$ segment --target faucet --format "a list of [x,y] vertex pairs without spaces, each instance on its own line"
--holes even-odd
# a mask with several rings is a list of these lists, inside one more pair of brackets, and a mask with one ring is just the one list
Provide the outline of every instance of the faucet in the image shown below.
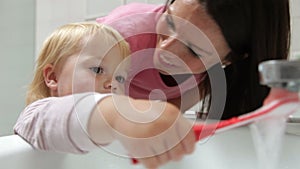
[[[260,76],[260,83],[267,86],[271,87],[271,90],[281,90],[281,92],[295,93],[297,94],[298,92],[298,96],[300,99],[300,60],[270,60],[272,61],[267,61],[260,63],[258,70],[259,70]],[[295,113],[289,116],[287,122],[288,124],[300,126],[300,115],[299,117],[300,110]],[[295,130],[292,131],[287,133],[300,135],[300,127],[299,131]],[[298,113],[298,117],[297,115],[294,115]]]
[[260,63],[259,68],[258,67],[260,74],[261,77],[260,82],[261,84],[266,85],[272,88],[282,88],[292,92],[299,92],[300,90],[300,60],[295,60],[291,61],[285,60],[270,60],[272,61],[267,61]]

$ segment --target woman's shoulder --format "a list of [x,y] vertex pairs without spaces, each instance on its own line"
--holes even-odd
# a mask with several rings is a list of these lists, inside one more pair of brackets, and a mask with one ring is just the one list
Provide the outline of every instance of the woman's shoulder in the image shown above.
[[109,14],[105,17],[99,18],[96,21],[100,23],[109,25],[118,31],[126,40],[130,45],[131,51],[134,52],[142,49],[155,47],[156,39],[156,29],[155,31],[157,20],[163,11],[163,5],[157,5],[141,3],[131,3],[126,5],[121,6],[115,9]]
[[134,3],[130,3],[125,5],[120,6],[119,8],[126,10],[126,12],[132,13],[136,13],[153,12],[158,12],[162,9],[164,5],[162,4],[163,5],[151,4],[144,3],[132,2]]

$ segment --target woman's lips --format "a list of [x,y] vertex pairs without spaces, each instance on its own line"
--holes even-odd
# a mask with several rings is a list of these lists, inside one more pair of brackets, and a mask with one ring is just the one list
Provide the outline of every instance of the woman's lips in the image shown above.
[[175,64],[169,61],[164,54],[160,54],[160,59],[161,57],[162,62],[170,66],[175,66]]
[[156,68],[160,70],[161,73],[166,74],[180,74],[184,72],[191,72],[188,68],[186,64],[178,57],[177,56],[172,54],[170,55],[165,53],[159,52],[158,52],[156,56]]

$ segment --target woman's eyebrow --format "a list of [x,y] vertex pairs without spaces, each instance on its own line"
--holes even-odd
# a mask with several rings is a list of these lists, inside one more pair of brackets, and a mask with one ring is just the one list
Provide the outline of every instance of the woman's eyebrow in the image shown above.
[[166,19],[167,23],[171,28],[171,29],[175,31],[176,29],[174,21],[170,10],[169,11],[169,7],[168,6],[166,10],[167,12],[166,16],[167,14]]
[[197,52],[196,53],[194,49],[198,49],[197,50],[202,52],[209,56],[213,55],[212,54],[212,52],[206,50],[200,47],[195,45],[190,42],[187,42],[187,46],[192,50],[195,52],[193,53],[199,54],[197,55],[204,56],[202,55]]

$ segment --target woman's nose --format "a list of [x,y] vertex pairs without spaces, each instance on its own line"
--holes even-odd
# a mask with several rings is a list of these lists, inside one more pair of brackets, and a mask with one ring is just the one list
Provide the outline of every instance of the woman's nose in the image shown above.
[[179,43],[178,39],[175,38],[177,37],[167,36],[162,36],[159,44],[160,49],[171,51],[175,50]]

